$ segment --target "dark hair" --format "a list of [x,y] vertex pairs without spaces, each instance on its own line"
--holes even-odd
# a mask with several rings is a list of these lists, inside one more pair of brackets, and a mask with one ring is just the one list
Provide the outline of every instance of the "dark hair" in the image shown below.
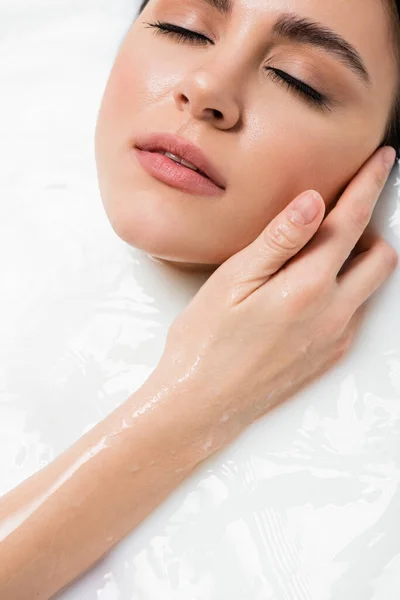
[[397,158],[400,158],[400,0],[389,0],[389,11],[390,30],[393,41],[393,45],[398,65],[398,82],[397,91],[392,109],[388,121],[388,125],[384,137],[382,145],[391,145],[397,150]]
[[[396,149],[398,158],[400,158],[400,73],[399,75],[398,88],[394,103],[389,116],[388,123],[381,145],[388,145],[392,146]],[[390,25],[394,24],[394,27],[390,26],[391,32],[393,39],[395,52],[398,60],[399,67],[398,71],[400,72],[400,0],[385,0],[386,4],[389,4],[389,17]],[[139,12],[142,12],[149,2],[149,0],[143,0],[141,4]]]

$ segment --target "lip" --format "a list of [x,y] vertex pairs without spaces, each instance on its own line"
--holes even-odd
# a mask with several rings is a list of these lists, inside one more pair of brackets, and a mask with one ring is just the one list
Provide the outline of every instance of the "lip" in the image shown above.
[[[222,175],[207,157],[201,149],[183,138],[172,134],[159,133],[145,136],[135,142],[134,146],[137,152],[139,160],[144,168],[152,175],[170,185],[196,193],[201,188],[204,193],[213,191],[212,188],[218,188],[220,194],[226,187],[226,182]],[[161,153],[169,152],[194,165],[201,173],[181,166]]]

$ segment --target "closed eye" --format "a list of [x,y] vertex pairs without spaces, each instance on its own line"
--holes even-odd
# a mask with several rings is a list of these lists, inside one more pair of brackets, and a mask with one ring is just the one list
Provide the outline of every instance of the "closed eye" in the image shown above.
[[178,42],[185,43],[190,43],[202,46],[206,46],[209,44],[214,44],[214,42],[202,34],[167,22],[157,21],[153,23],[146,23],[149,28],[154,28],[156,34],[167,35],[174,37]]
[[[293,77],[284,71],[277,68],[267,67],[266,70],[274,81],[276,81],[294,93],[298,95],[304,100],[315,107],[331,110],[327,103],[327,98],[322,94],[304,82]],[[214,46],[214,42],[201,33],[191,30],[182,27],[168,22],[157,21],[152,23],[146,22],[147,28],[154,28],[156,35],[166,35],[171,36],[176,39],[179,43],[188,43],[204,47],[210,44]]]
[[327,103],[327,98],[322,94],[304,82],[293,77],[284,71],[276,68],[268,67],[266,69],[271,78],[287,88],[294,93],[299,94],[304,99],[312,105],[332,111],[331,110]]

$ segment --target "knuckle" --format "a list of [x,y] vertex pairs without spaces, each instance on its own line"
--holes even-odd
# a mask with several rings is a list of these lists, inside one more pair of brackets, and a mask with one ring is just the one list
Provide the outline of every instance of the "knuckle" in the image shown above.
[[373,182],[379,192],[381,191],[385,184],[387,179],[388,174],[386,170],[383,166],[379,165],[374,171],[373,169],[372,176]]
[[323,337],[327,340],[336,340],[343,335],[343,330],[345,326],[345,320],[341,317],[338,316],[334,317],[331,316],[328,322],[323,330]]
[[335,346],[332,356],[333,363],[337,363],[341,361],[344,357],[345,356],[345,352],[342,346],[338,345],[339,346]]
[[383,272],[390,274],[397,268],[399,264],[399,256],[396,250],[387,242],[380,236],[378,236],[373,246],[370,250],[371,254],[374,253],[376,256],[382,262]]
[[295,318],[299,315],[312,314],[317,315],[322,312],[326,306],[327,301],[326,294],[326,290],[318,281],[318,285],[312,284],[299,287],[295,292],[291,294],[291,301],[285,306],[289,312],[290,316]]
[[291,319],[296,319],[298,315],[302,314],[306,309],[310,307],[310,300],[311,296],[302,292],[298,293],[292,295],[290,302],[286,304],[286,312],[287,316]]
[[338,340],[334,346],[333,357],[335,362],[339,361],[346,356],[352,345],[355,337],[355,333],[352,329],[351,331],[347,331],[345,335],[344,335]]
[[363,232],[369,224],[372,215],[371,208],[366,204],[355,207],[350,213],[350,220],[352,225],[356,228],[357,232]]
[[279,224],[267,229],[267,232],[265,241],[267,247],[275,253],[283,253],[292,252],[296,250],[298,246],[295,233],[290,225],[283,223]]
[[306,296],[315,297],[321,301],[323,299],[330,298],[335,284],[336,284],[336,278],[329,264],[324,265],[326,266],[321,265],[314,271],[316,272],[310,271],[308,284],[304,284],[304,292]]
[[307,285],[303,286],[300,297],[305,308],[312,305],[318,304],[321,302],[322,296],[326,293],[326,289],[320,278],[316,280],[311,282]]
[[333,280],[332,273],[327,269],[323,271],[319,270],[317,275],[313,272],[307,274],[301,282],[298,281],[294,290],[292,291],[293,309],[299,311],[304,311],[308,309],[316,310],[320,311],[330,303],[332,295],[332,288]]
[[399,256],[395,249],[387,243],[385,241],[383,244],[383,250],[385,262],[388,266],[391,271],[393,271],[398,267],[399,263]]
[[314,284],[314,290],[319,296],[326,295],[327,292],[331,293],[333,289],[336,285],[336,274],[334,270],[328,262],[324,265],[319,265],[318,269],[316,273],[316,278]]

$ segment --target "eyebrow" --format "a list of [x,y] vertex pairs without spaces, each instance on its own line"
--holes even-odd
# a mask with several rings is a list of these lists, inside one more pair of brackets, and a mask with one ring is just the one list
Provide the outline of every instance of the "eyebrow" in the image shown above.
[[[293,13],[287,13],[280,16],[273,26],[272,33],[278,36],[287,38],[300,43],[309,44],[321,48],[330,54],[340,59],[343,64],[352,70],[365,85],[369,86],[371,83],[371,78],[364,62],[361,56],[354,46],[333,30],[320,23]],[[230,15],[233,8],[233,0],[203,0],[208,4],[222,13],[226,15]]]
[[310,44],[321,48],[333,55],[336,56],[360,78],[364,84],[370,85],[371,79],[364,62],[357,50],[347,41],[336,32],[319,23],[295,14],[283,14],[276,22],[273,27],[273,31],[276,35],[288,38],[301,43]]
[[207,3],[220,12],[224,14],[228,15],[232,12],[233,4],[232,0],[203,0]]

